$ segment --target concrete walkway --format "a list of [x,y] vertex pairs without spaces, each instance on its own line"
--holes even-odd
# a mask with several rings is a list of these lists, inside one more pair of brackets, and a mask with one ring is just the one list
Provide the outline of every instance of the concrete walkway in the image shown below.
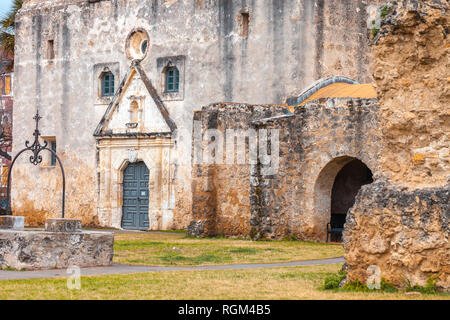
[[[282,263],[258,264],[243,264],[227,265],[205,266],[181,267],[167,267],[145,266],[128,265],[120,264],[115,264],[109,267],[83,268],[81,270],[81,276],[109,275],[118,274],[127,274],[171,271],[186,271],[209,270],[239,270],[263,268],[269,268],[290,267],[303,266],[320,265],[344,263],[344,257],[338,257],[340,258],[335,258],[320,260],[312,260],[292,262]],[[0,271],[0,280],[32,279],[47,278],[67,277],[71,274],[66,273],[65,269],[59,270],[25,271]]]

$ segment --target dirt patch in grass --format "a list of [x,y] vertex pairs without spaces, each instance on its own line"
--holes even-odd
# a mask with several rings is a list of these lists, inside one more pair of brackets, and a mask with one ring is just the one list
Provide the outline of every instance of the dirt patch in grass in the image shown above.
[[163,266],[196,266],[226,264],[259,263],[269,263],[324,259],[343,256],[344,252],[341,244],[322,244],[298,241],[264,241],[258,242],[247,240],[237,240],[221,238],[209,239],[195,239],[187,237],[183,234],[170,233],[166,234],[147,233],[149,234],[119,234],[115,235],[114,259],[115,263]]

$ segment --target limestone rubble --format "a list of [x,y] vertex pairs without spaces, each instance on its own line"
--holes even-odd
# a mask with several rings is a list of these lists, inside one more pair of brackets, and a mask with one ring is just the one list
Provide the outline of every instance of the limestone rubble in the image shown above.
[[389,12],[373,46],[373,72],[379,98],[382,151],[379,161],[379,169],[383,175],[376,183],[362,187],[355,205],[349,213],[344,234],[344,244],[350,280],[366,281],[368,277],[367,268],[371,265],[377,265],[381,271],[381,276],[399,286],[406,286],[408,281],[413,285],[425,285],[429,279],[436,278],[438,287],[448,291],[450,287],[450,245],[449,241],[450,195],[450,77],[449,6],[449,1],[400,1],[389,6]]

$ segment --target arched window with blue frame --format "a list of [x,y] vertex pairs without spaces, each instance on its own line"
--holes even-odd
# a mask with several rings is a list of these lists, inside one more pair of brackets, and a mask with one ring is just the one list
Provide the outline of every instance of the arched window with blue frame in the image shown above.
[[171,67],[167,67],[165,74],[165,92],[169,93],[174,92],[178,92],[179,90],[180,74],[178,69],[174,66],[169,66]]
[[112,72],[107,72],[103,74],[101,80],[101,95],[104,97],[113,96],[115,88],[114,87],[114,76]]

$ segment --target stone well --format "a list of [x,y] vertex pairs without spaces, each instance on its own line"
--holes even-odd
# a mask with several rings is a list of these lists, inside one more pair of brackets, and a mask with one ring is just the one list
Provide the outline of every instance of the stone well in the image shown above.
[[87,267],[108,266],[112,265],[114,238],[114,233],[110,232],[88,231],[81,230],[81,221],[73,219],[47,219],[45,230],[40,230],[32,229],[28,230],[21,228],[8,228],[0,227],[0,268],[5,269],[10,268],[20,270],[61,269],[67,268],[70,266]]

